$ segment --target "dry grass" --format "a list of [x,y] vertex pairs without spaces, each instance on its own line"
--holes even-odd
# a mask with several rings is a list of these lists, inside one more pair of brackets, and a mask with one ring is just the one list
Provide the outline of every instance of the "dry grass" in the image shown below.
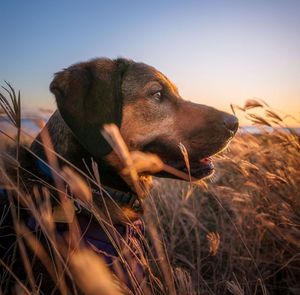
[[176,181],[159,181],[150,203],[154,210],[147,211],[149,220],[156,218],[172,266],[179,267],[190,275],[196,294],[259,294],[300,294],[300,196],[299,192],[300,174],[299,169],[300,161],[298,144],[287,144],[288,134],[273,134],[257,136],[247,135],[237,135],[228,153],[217,161],[217,172],[212,182],[208,184],[208,189],[192,188],[188,184]]
[[[240,132],[234,139],[229,150],[215,158],[217,174],[210,180],[206,180],[207,186],[178,181],[155,179],[155,187],[146,201],[146,212],[144,218],[146,225],[146,245],[148,253],[143,262],[149,271],[149,283],[141,287],[133,280],[132,294],[300,294],[300,196],[299,191],[300,177],[299,136],[288,130],[284,132],[276,129],[272,132],[262,132],[259,136]],[[55,232],[49,192],[45,187],[42,191],[34,191],[31,197],[18,189],[20,184],[10,178],[1,166],[1,181],[19,193],[10,196],[10,203],[20,202],[27,207],[40,225],[48,241],[52,256],[38,240],[17,218],[18,211],[12,213],[15,215],[15,228],[19,236],[17,247],[21,250],[30,280],[26,285],[20,281],[15,294],[39,294],[38,278],[33,275],[30,268],[31,258],[24,250],[26,244],[46,267],[50,275],[57,283],[57,287],[61,294],[75,294],[81,290],[86,294],[125,294],[129,293],[108,270],[101,258],[92,251],[79,244],[81,234],[74,218],[73,199],[78,199],[84,207],[92,212],[114,242],[115,233],[110,220],[107,220],[91,201],[91,193],[85,182],[86,177],[101,189],[97,175],[92,178],[70,169],[60,169],[55,162],[55,155],[50,152],[48,159],[57,173],[57,188],[61,206],[69,222],[70,234],[64,238],[58,237]],[[255,124],[286,127],[283,118],[275,113],[263,102],[253,101],[247,102],[242,110]],[[125,166],[128,175],[134,174],[133,182],[137,181],[135,173],[140,173],[138,169],[133,173],[135,159],[130,159],[130,154],[126,154],[125,161],[129,161],[129,165]],[[66,195],[61,188],[62,183],[67,183],[75,195]],[[137,167],[150,170],[149,165],[142,165],[139,154]],[[3,148],[0,161],[7,161],[8,157]],[[9,157],[9,163],[20,169],[16,160]],[[266,111],[264,117],[255,113],[256,108]],[[5,135],[0,134],[0,141],[10,141]],[[5,283],[2,277],[0,292],[4,291]],[[19,136],[16,140],[16,146],[22,145]],[[119,250],[122,260],[126,260],[123,252]],[[12,123],[17,120],[12,113]],[[8,272],[11,266],[4,265]]]

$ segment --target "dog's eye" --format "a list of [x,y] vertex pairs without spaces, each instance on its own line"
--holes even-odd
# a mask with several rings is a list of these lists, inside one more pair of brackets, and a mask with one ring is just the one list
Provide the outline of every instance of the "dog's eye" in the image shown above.
[[161,99],[162,95],[160,91],[157,92],[152,95],[152,96],[155,100],[160,101],[161,101]]

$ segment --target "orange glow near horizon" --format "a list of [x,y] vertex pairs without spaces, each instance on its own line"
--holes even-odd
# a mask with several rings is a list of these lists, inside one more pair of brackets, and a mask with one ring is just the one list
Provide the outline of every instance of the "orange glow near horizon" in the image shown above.
[[[5,43],[10,45],[1,47],[1,66],[0,83],[5,80],[21,91],[24,106],[36,109],[40,107],[55,109],[55,101],[49,91],[49,86],[54,73],[75,63],[98,57],[106,57],[110,58],[125,57],[154,66],[172,80],[178,87],[183,98],[199,103],[207,104],[226,111],[230,111],[230,104],[243,106],[246,100],[257,97],[264,100],[280,115],[289,114],[297,119],[287,119],[287,123],[293,126],[300,126],[300,40],[299,36],[300,20],[300,1],[284,1],[280,0],[266,1],[189,1],[185,2],[155,1],[138,2],[124,1],[94,1],[88,4],[82,1],[75,1],[70,5],[61,5],[60,10],[50,1],[19,3],[18,10],[10,0],[3,3],[0,29],[5,37]],[[241,118],[242,125],[248,123]]]

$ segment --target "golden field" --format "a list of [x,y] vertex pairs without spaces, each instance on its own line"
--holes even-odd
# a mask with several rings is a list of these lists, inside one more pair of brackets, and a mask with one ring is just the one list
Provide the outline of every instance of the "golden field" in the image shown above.
[[[143,218],[146,225],[146,257],[144,263],[149,273],[148,283],[143,287],[136,286],[131,292],[120,287],[101,259],[88,249],[78,247],[71,241],[72,247],[67,247],[66,240],[59,243],[54,239],[55,235],[49,202],[48,198],[40,198],[46,204],[37,207],[35,203],[28,200],[26,194],[20,192],[20,197],[41,225],[45,234],[49,239],[54,255],[50,257],[36,238],[21,224],[15,221],[21,245],[27,244],[47,267],[51,276],[57,279],[58,289],[62,294],[75,294],[66,286],[66,278],[72,278],[75,288],[86,294],[232,294],[236,295],[249,294],[300,294],[300,137],[291,129],[284,130],[276,127],[285,127],[284,120],[265,105],[260,102],[251,101],[246,104],[242,111],[260,126],[269,125],[275,127],[256,135],[246,132],[239,132],[227,150],[215,157],[216,174],[198,185],[186,182],[162,179],[154,179],[154,189],[150,192],[145,206],[146,210]],[[30,257],[24,253],[22,258],[27,261],[29,283],[16,288],[16,294],[39,294],[37,280],[30,272]],[[2,143],[1,162],[7,161],[8,157],[6,152],[11,146],[10,140],[1,133],[0,138]],[[8,176],[3,166],[1,170],[2,183],[17,189],[17,185]],[[87,202],[87,206],[101,220],[101,213]],[[81,191],[89,195],[83,181]],[[0,290],[4,291],[5,282],[2,277]],[[264,116],[255,114],[255,110],[264,111]],[[16,109],[12,116],[18,116],[18,109]],[[72,233],[74,240],[79,237]],[[23,145],[17,139],[17,145]],[[14,160],[9,158],[10,164]],[[79,177],[74,173],[74,178]]]

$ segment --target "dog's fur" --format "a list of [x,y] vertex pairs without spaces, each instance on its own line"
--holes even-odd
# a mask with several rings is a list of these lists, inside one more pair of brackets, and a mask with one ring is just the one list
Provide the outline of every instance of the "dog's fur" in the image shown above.
[[[182,143],[187,148],[192,168],[199,166],[199,160],[210,156],[225,148],[237,129],[238,124],[235,117],[207,106],[193,103],[182,99],[176,86],[164,75],[152,67],[143,63],[138,63],[125,59],[112,60],[102,58],[74,65],[56,74],[50,88],[56,97],[58,104],[63,100],[79,123],[96,120],[97,116],[102,116],[94,110],[98,108],[86,109],[82,114],[82,105],[90,103],[84,100],[97,101],[94,105],[100,103],[105,113],[115,106],[104,105],[114,102],[113,98],[115,81],[116,77],[115,73],[121,68],[123,72],[119,87],[122,94],[122,111],[120,129],[121,134],[130,150],[138,150],[154,153],[161,157],[163,161],[180,169],[186,165],[177,144]],[[62,156],[80,168],[85,170],[82,159],[88,159],[95,156],[82,145],[81,138],[76,137],[76,130],[71,131],[58,111],[56,111],[49,120],[43,132],[49,132],[55,150]],[[96,159],[101,167],[104,163],[108,168],[107,173],[101,173],[102,183],[123,191],[131,190],[118,173],[123,166],[112,151],[100,159]],[[37,155],[42,155],[43,151],[41,146],[34,141],[32,149]],[[126,211],[132,218],[137,217],[135,212]],[[196,173],[195,177],[202,177],[207,175],[200,175]],[[96,141],[98,134],[92,134]]]
[[[217,110],[211,107],[186,101],[180,95],[176,87],[168,78],[151,66],[125,59],[112,60],[104,58],[99,58],[87,62],[76,64],[56,74],[49,88],[55,95],[58,107],[32,145],[30,150],[42,159],[47,160],[43,147],[40,143],[41,139],[49,134],[54,150],[61,156],[85,172],[86,166],[90,166],[92,157],[97,163],[100,171],[101,184],[123,192],[130,192],[134,190],[119,172],[124,168],[118,158],[101,137],[100,130],[103,123],[116,123],[120,128],[121,134],[130,151],[139,151],[155,153],[167,164],[183,171],[186,165],[178,145],[182,143],[188,151],[192,177],[201,178],[210,175],[213,170],[208,157],[224,149],[236,132],[238,127],[238,121],[234,116]],[[107,198],[107,205],[113,221],[118,222],[128,218],[132,220],[139,218],[140,213],[127,206],[119,207]],[[27,153],[21,160],[21,165],[28,170],[43,178],[35,164],[36,158]],[[171,175],[160,173],[160,177],[171,177]]]

